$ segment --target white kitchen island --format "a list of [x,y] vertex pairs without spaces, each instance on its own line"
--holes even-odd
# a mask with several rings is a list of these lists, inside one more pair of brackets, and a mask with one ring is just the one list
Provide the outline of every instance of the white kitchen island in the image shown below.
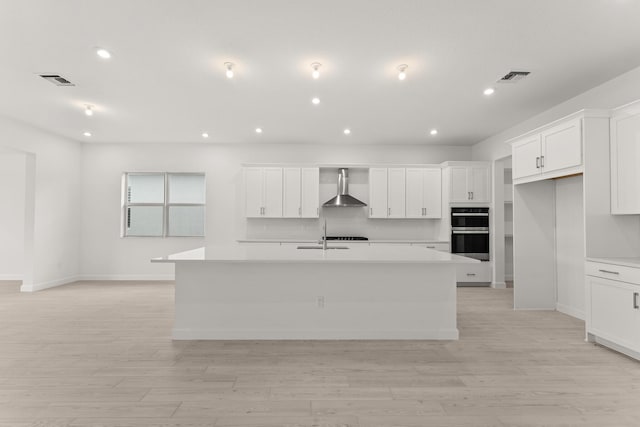
[[172,337],[177,340],[216,339],[224,340],[291,339],[459,339],[456,318],[456,264],[480,261],[422,247],[403,245],[329,245],[348,247],[348,249],[298,249],[297,244],[245,246],[238,244],[227,246],[208,246],[155,259],[151,262],[175,263],[175,322]]

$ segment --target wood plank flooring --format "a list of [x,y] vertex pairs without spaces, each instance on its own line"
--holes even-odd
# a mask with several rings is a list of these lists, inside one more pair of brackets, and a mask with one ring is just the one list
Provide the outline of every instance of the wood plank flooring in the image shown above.
[[274,427],[508,426],[640,426],[640,362],[584,341],[583,322],[556,312],[512,311],[512,289],[458,288],[460,341],[172,341],[170,335],[173,319],[173,284],[164,282],[80,282],[31,294],[20,293],[18,282],[0,282],[0,427],[117,427],[154,426],[172,427],[233,426]]

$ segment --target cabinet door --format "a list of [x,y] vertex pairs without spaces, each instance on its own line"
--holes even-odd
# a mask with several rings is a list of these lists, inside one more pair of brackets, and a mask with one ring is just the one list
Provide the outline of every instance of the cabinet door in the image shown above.
[[421,168],[406,168],[406,218],[424,218],[426,214],[425,209],[424,197],[425,193],[425,169]]
[[283,168],[283,217],[290,218],[301,217],[301,168]]
[[387,169],[385,168],[369,168],[369,192],[370,190],[369,199],[369,218],[387,218]]
[[319,168],[302,168],[301,173],[301,216],[304,218],[319,218]]
[[582,165],[582,144],[581,119],[577,119],[554,127],[541,133],[541,160],[542,172],[550,172],[571,167]]
[[636,351],[640,350],[640,309],[634,308],[634,304],[639,298],[633,294],[640,292],[640,286],[611,280],[587,276],[587,284],[590,288],[590,301],[586,301],[589,308],[590,329],[588,332],[620,345]]
[[465,202],[469,200],[470,196],[468,187],[467,168],[466,166],[452,166],[449,168],[450,178],[450,202]]
[[263,217],[269,217],[273,218],[282,217],[283,213],[283,172],[282,168],[264,168],[264,202]]
[[637,165],[640,165],[640,111],[634,113],[614,116],[611,120],[611,187],[612,201],[611,210],[612,214],[640,214],[640,169]]
[[535,135],[517,142],[512,145],[512,174],[513,179],[523,178],[539,174],[541,173],[540,162],[541,151],[540,144],[540,135]]
[[405,203],[406,199],[405,188],[405,168],[389,168],[387,173],[388,175],[388,189],[387,187],[388,195],[387,194],[388,202],[387,209],[388,211],[388,218],[405,218]]
[[423,194],[425,218],[442,218],[442,172],[440,168],[424,169],[424,177]]
[[250,218],[253,217],[262,217],[263,208],[263,168],[248,167],[243,169],[244,175],[245,199],[245,216]]
[[490,202],[490,179],[489,166],[472,166],[469,168],[468,175],[469,181],[468,186],[471,196],[470,200],[474,202]]

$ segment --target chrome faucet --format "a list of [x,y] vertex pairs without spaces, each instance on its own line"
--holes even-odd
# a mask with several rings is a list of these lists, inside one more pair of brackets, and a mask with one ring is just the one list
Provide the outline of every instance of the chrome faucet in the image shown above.
[[326,218],[324,219],[323,230],[323,236],[321,237],[322,241],[322,249],[325,250],[327,249],[327,225]]

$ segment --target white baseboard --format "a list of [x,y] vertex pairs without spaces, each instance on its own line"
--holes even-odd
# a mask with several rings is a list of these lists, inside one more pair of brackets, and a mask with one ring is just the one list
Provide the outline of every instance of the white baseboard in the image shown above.
[[21,274],[0,274],[0,281],[18,281],[23,280],[23,275]]
[[506,287],[506,283],[504,282],[492,282],[491,287],[497,289],[505,289]]
[[90,281],[175,281],[175,275],[173,274],[158,275],[158,274],[153,275],[149,274],[137,275],[126,274],[122,275],[121,274],[113,275],[105,275],[88,274],[84,275],[80,275],[77,280]]
[[581,320],[585,320],[585,315],[583,310],[579,310],[573,307],[558,303],[556,303],[556,310],[560,312],[579,319]]
[[20,288],[20,292],[34,292],[75,282],[75,281],[79,280],[78,276],[71,276],[66,278],[58,279],[52,281],[39,283],[27,284],[23,284]]

